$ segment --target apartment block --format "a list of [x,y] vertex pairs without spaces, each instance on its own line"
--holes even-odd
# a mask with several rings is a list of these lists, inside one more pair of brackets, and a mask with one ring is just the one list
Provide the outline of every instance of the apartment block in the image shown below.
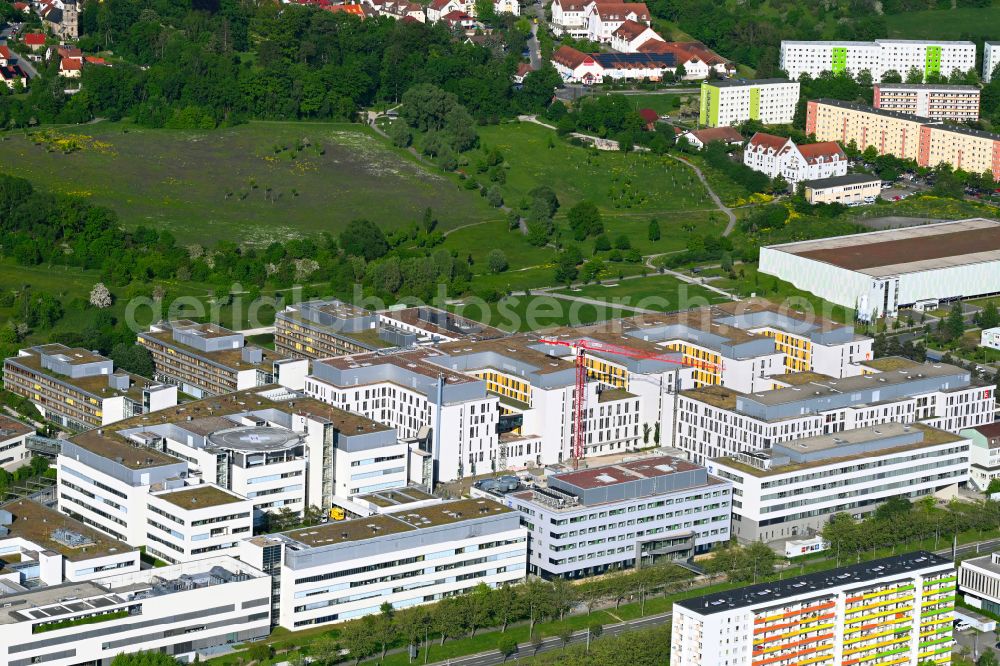
[[378,613],[381,605],[387,602],[397,609],[433,602],[451,596],[468,592],[481,583],[494,587],[524,579],[527,554],[527,537],[518,513],[487,499],[463,499],[345,521],[338,521],[300,530],[256,537],[241,543],[241,560],[262,568],[269,568],[278,583],[272,601],[277,609],[275,623],[292,631]]
[[412,346],[416,340],[416,334],[380,325],[379,314],[338,300],[317,300],[291,305],[275,315],[275,350],[294,358],[314,359],[373,351],[395,347]]
[[920,551],[806,575],[735,589],[680,601],[673,605],[670,666],[744,666],[750,664],[771,664],[782,666],[805,662],[824,665],[891,664],[951,663],[952,625],[956,584],[955,564],[930,552]]
[[145,378],[115,369],[113,361],[94,352],[81,348],[70,348],[62,344],[54,343],[20,350],[18,356],[4,360],[4,389],[29,399],[45,417],[69,429],[83,430],[113,423],[134,416],[177,405],[177,387],[157,383]]
[[272,581],[265,574],[233,558],[221,556],[160,568],[120,572],[91,580],[47,586],[22,586],[0,581],[0,603],[7,609],[0,619],[0,627],[5,639],[0,645],[0,661],[9,666],[106,664],[119,654],[144,651],[164,653],[191,663],[200,651],[206,656],[211,648],[248,642],[268,636],[271,616],[267,605]]
[[438,308],[427,306],[392,308],[378,312],[379,321],[384,327],[394,329],[415,335],[417,345],[427,345],[464,340],[471,341],[503,337],[507,335],[504,331]]
[[974,121],[979,119],[980,92],[978,87],[967,85],[909,84],[899,84],[875,83],[874,88],[873,106],[877,109],[891,111],[939,120]]
[[65,583],[86,581],[116,573],[137,572],[140,568],[139,552],[128,545],[40,503],[27,499],[19,499],[0,506],[0,552],[0,600],[10,590],[43,585],[59,585]]
[[982,81],[987,84],[991,82],[993,74],[1000,62],[1000,42],[992,41],[986,41],[984,44],[983,67],[982,74]]
[[745,451],[731,457],[712,459],[707,464],[709,473],[734,483],[733,535],[745,542],[770,541],[799,537],[819,532],[834,514],[843,513],[862,518],[890,498],[901,497],[913,500],[945,491],[957,492],[957,486],[969,480],[969,441],[965,437],[921,425],[890,422],[875,426],[804,438],[773,444],[770,448]]
[[657,456],[583,470],[549,474],[546,485],[500,495],[502,503],[521,513],[521,521],[530,534],[528,573],[548,579],[559,578],[572,579],[601,574],[612,569],[642,567],[663,560],[686,560],[730,539],[731,483],[707,474],[705,468],[671,456]]
[[899,112],[882,110],[853,103],[827,99],[808,101],[806,131],[825,141],[838,141],[844,144],[853,142],[861,151],[873,146],[881,154],[891,154],[901,158],[914,160],[919,166],[933,167],[943,164],[972,173],[990,172],[994,178],[1000,178],[1000,135],[969,128],[945,125],[930,119]]
[[969,439],[970,467],[969,473],[971,486],[982,492],[986,491],[993,479],[1000,478],[1000,422],[989,423],[961,430],[959,434]]
[[755,80],[733,79],[703,82],[701,88],[700,111],[699,123],[703,126],[714,127],[737,125],[748,120],[757,120],[765,124],[790,124],[793,120],[800,93],[799,82],[776,78]]
[[882,182],[878,177],[865,174],[849,174],[819,179],[802,181],[804,198],[811,204],[857,204],[877,198],[881,194]]
[[239,556],[239,541],[252,536],[253,520],[253,505],[251,500],[210,484],[202,484],[153,493],[148,496],[146,515],[146,552],[171,564],[221,555]]
[[995,405],[995,386],[973,381],[968,370],[947,364],[922,364],[896,357],[890,357],[862,363],[866,374],[836,379],[809,372],[773,377],[774,389],[745,395],[717,385],[682,391],[678,397],[678,413],[673,445],[684,451],[692,461],[701,463],[711,458],[732,457],[749,450],[769,449],[777,444],[819,435],[830,435],[890,422],[917,423],[955,433],[968,428],[992,422]]
[[30,462],[32,455],[26,446],[28,438],[36,433],[35,428],[8,416],[0,414],[0,467],[8,471],[12,471]]
[[877,83],[887,72],[896,72],[904,78],[914,69],[922,73],[925,78],[930,75],[950,76],[955,70],[964,73],[976,68],[976,45],[970,41],[933,41],[884,39],[871,42],[811,41],[783,40],[781,44],[779,66],[791,79],[796,80],[805,73],[816,79],[824,72],[839,74],[845,72],[856,78],[866,70]]
[[300,391],[308,368],[308,360],[288,358],[285,354],[246,344],[243,334],[212,324],[202,324],[187,320],[155,323],[149,331],[138,334],[138,343],[149,349],[154,361],[157,380],[178,386],[182,392],[198,398],[212,396],[277,383]]
[[743,161],[745,165],[772,178],[783,177],[793,189],[799,183],[805,181],[847,175],[848,159],[842,148],[834,141],[797,145],[790,139],[757,131],[744,148]]

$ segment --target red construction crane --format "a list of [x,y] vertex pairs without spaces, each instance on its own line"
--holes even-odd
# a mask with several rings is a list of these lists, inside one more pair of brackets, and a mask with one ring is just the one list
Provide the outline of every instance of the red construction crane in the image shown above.
[[591,339],[577,339],[572,341],[558,339],[540,338],[539,342],[544,344],[565,347],[574,350],[576,371],[576,398],[574,406],[575,422],[573,449],[574,468],[578,468],[579,459],[583,457],[585,448],[585,421],[583,417],[586,406],[587,395],[585,390],[587,375],[585,352],[600,352],[638,359],[646,359],[703,369],[720,370],[720,365],[703,361],[672,358],[677,352],[663,352],[657,353],[642,351],[629,347],[611,344]]

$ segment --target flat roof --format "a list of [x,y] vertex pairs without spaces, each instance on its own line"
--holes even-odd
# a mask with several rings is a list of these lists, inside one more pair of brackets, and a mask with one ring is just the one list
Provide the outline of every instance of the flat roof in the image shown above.
[[787,598],[808,594],[819,595],[828,590],[867,584],[883,579],[910,574],[933,567],[953,565],[952,561],[926,551],[908,553],[801,576],[743,587],[675,602],[679,606],[703,615],[709,615],[757,606],[773,605]]
[[[74,378],[67,375],[60,374],[42,366],[41,356],[36,351],[39,347],[26,350],[34,353],[6,358],[5,362],[21,365],[38,374],[47,376],[71,386],[91,395],[103,398],[126,395],[136,400],[141,399],[142,389],[158,385],[158,383],[147,378],[118,369],[114,370],[113,375],[127,375],[129,379],[129,388],[124,391],[112,388],[109,383],[109,374],[100,374]],[[87,360],[75,360],[71,364],[94,362],[107,359],[101,356],[95,356]],[[44,353],[61,354],[66,352],[57,350],[53,352],[42,352]]]
[[36,432],[36,428],[4,414],[0,414],[0,441]]
[[[378,313],[386,319],[414,326],[431,333],[449,337],[483,339],[504,337],[509,334],[496,328],[439,308],[427,306],[417,306],[398,309],[389,309]],[[442,323],[430,320],[439,319]]]
[[803,181],[804,186],[816,189],[864,183],[877,182],[881,183],[881,179],[877,176],[866,174],[849,174],[841,176],[835,176],[827,178]]
[[972,91],[979,92],[979,88],[975,86],[969,85],[940,84],[919,84],[897,83],[875,83],[874,85],[881,90],[950,90]]
[[820,98],[812,101],[817,103],[851,110],[866,113],[903,120],[917,124],[928,124],[937,126],[941,126],[940,121],[933,120],[929,118],[912,114],[889,110],[876,108],[859,103],[827,98]]
[[600,488],[634,481],[641,479],[653,478],[702,469],[703,467],[673,456],[658,456],[622,463],[562,473],[553,476],[561,481],[583,489]]
[[745,395],[734,390],[720,385],[707,385],[697,388],[684,390],[680,391],[680,395],[686,397],[705,403],[720,409],[729,410],[735,410],[738,397]]
[[384,508],[409,504],[434,499],[436,497],[423,490],[415,487],[410,486],[401,488],[381,491],[359,496],[355,499],[363,500],[380,507]]
[[[3,504],[0,508],[10,512],[14,518],[9,528],[9,536],[22,538],[35,544],[42,548],[59,553],[69,560],[78,561],[133,551],[132,547],[55,510],[31,500],[23,499]],[[82,545],[75,547],[56,539],[54,535],[55,531],[61,529],[82,537]]]
[[212,484],[203,484],[201,485],[184,487],[155,494],[154,496],[185,510],[193,510],[224,505],[239,502],[248,501],[244,498]]
[[[171,330],[155,331],[149,331],[138,334],[140,338],[152,339],[166,346],[175,348],[188,355],[205,359],[234,370],[245,370],[257,368],[269,368],[276,361],[289,359],[284,353],[250,344],[240,348],[211,351],[204,351],[176,341]],[[259,348],[262,352],[262,360],[258,363],[254,363],[243,360],[243,348]],[[226,330],[216,332],[202,337],[222,337],[235,334]]]
[[131,443],[115,433],[94,429],[76,435],[70,438],[71,442],[95,454],[117,462],[130,469],[136,470],[176,464],[184,461],[153,448]]
[[767,249],[793,254],[804,258],[873,276],[880,276],[939,269],[1000,260],[1000,222],[983,218],[963,220],[866,233],[771,246]]
[[705,84],[710,86],[719,88],[734,87],[741,87],[757,85],[785,84],[790,83],[798,83],[787,78],[766,78],[764,79],[749,80],[747,79],[731,79],[711,81],[706,81]]
[[487,516],[511,513],[510,509],[489,499],[461,499],[455,501],[363,518],[341,521],[333,521],[317,526],[281,533],[281,536],[309,547],[320,547],[340,543],[363,541],[367,539],[446,525]]
[[[313,363],[319,363],[343,370],[357,369],[377,365],[393,365],[409,372],[435,380],[443,375],[447,384],[462,384],[480,380],[465,374],[452,371],[443,365],[434,364],[435,358],[440,356],[439,350],[444,346],[440,345],[433,350],[419,349],[393,354],[381,354],[377,352],[366,352],[320,359]],[[447,344],[460,345],[477,345],[473,350],[478,350],[480,341],[461,341]],[[375,382],[380,384],[382,379]]]

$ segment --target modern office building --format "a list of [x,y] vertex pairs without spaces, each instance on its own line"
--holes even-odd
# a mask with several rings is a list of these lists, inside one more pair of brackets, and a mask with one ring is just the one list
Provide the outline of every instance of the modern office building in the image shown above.
[[980,343],[981,346],[990,348],[1000,350],[1000,327],[995,327],[981,330]]
[[990,172],[994,179],[1000,179],[1000,135],[966,127],[943,124],[939,121],[894,111],[881,110],[851,102],[827,99],[808,101],[806,115],[806,131],[822,141],[839,141],[843,146],[853,142],[862,151],[872,147],[880,154],[890,154],[900,158],[915,161],[917,165],[932,168],[941,164],[949,165],[954,169],[979,174]]
[[291,630],[343,621],[353,618],[378,613],[383,602],[400,609],[471,591],[479,583],[494,587],[524,579],[528,541],[518,513],[487,499],[465,499],[402,510],[288,532],[255,537],[241,543],[241,560],[270,571],[280,582],[271,599],[277,609],[276,624]]
[[380,314],[337,300],[316,300],[291,305],[275,314],[275,350],[294,358],[313,359],[372,351],[394,347],[406,347],[415,343],[417,335],[380,324]]
[[44,586],[15,585],[0,579],[0,602],[6,610],[0,617],[0,661],[8,666],[106,664],[119,654],[144,651],[162,652],[190,663],[199,651],[264,638],[270,631],[269,593],[272,580],[263,573],[231,557],[219,556],[166,567],[120,572],[91,580]]
[[881,39],[870,42],[831,41],[804,41],[782,40],[778,67],[794,80],[805,74],[817,79],[824,71],[836,74],[845,72],[856,78],[866,70],[874,81],[880,81],[886,73],[895,72],[905,79],[912,70],[918,70],[925,78],[930,75],[950,76],[956,70],[963,73],[973,70],[976,65],[976,45],[970,41],[937,41]]
[[854,309],[860,319],[869,321],[882,317],[896,317],[901,308],[929,303],[936,307],[938,303],[1000,293],[1000,222],[978,218],[973,219],[761,247],[759,272],[777,277],[833,303]]
[[30,462],[31,454],[26,445],[28,437],[35,434],[35,428],[6,415],[0,414],[0,467],[8,471],[12,471]]
[[911,500],[945,491],[956,494],[958,485],[969,480],[969,442],[965,437],[920,425],[889,422],[875,426],[775,443],[769,448],[741,452],[732,457],[712,459],[707,464],[709,473],[734,483],[732,534],[744,542],[763,541],[767,542],[816,534],[838,512],[862,518],[890,498],[903,497]]
[[114,369],[114,361],[91,351],[55,343],[20,350],[19,355],[4,360],[4,388],[30,400],[45,417],[69,429],[83,430],[116,422],[134,416],[177,405],[177,387],[157,383],[145,378]]
[[743,157],[744,164],[754,170],[765,174],[770,178],[783,177],[793,189],[799,182],[824,178],[847,175],[848,159],[842,148],[835,141],[797,145],[789,138],[777,136],[757,131],[744,148]]
[[986,41],[984,44],[983,67],[982,74],[982,81],[987,84],[991,82],[993,73],[998,65],[1000,65],[1000,42],[994,41]]
[[220,555],[239,556],[238,542],[253,535],[253,501],[211,484],[201,484],[152,493],[148,497],[145,518],[147,525],[146,552],[158,558],[173,564]]
[[961,430],[960,434],[969,440],[970,467],[969,474],[971,486],[980,491],[986,491],[991,481],[1000,477],[1000,422],[989,422],[978,426]]
[[914,84],[901,84],[876,83],[874,87],[873,106],[877,109],[891,111],[939,120],[974,121],[979,119],[980,92],[979,87],[968,85]]
[[743,452],[771,448],[777,444],[820,435],[833,435],[890,422],[917,423],[955,433],[964,429],[992,422],[995,408],[995,386],[973,381],[968,370],[947,364],[922,364],[898,357],[889,357],[863,363],[866,374],[838,379],[807,372],[771,378],[776,388],[749,394],[739,393],[723,387],[712,386],[682,391],[678,396],[677,423],[672,445],[684,451],[692,461],[700,463],[712,458],[732,457]]
[[673,606],[670,666],[745,666],[753,664],[773,664],[780,666],[805,663],[844,666],[872,664],[950,664],[956,574],[953,562],[928,552],[920,551],[806,575],[735,589],[676,602]]
[[732,79],[702,82],[701,89],[699,125],[711,127],[732,126],[750,120],[756,120],[766,124],[790,124],[793,120],[800,93],[798,82],[775,78],[754,80]]
[[413,307],[391,308],[378,313],[380,322],[383,326],[416,335],[416,344],[423,345],[464,340],[471,341],[503,337],[507,334],[501,330],[441,309],[429,306],[415,306]]
[[965,559],[960,564],[958,575],[958,585],[964,601],[971,606],[995,614],[1000,614],[1000,553],[992,553],[984,556]]
[[846,205],[863,203],[879,196],[881,191],[882,181],[878,177],[865,174],[849,174],[814,180],[803,181],[803,195],[810,204],[842,204]]
[[278,384],[301,391],[308,369],[308,360],[290,358],[281,353],[247,344],[242,333],[232,331],[213,324],[201,324],[186,320],[154,323],[149,330],[138,335],[138,342],[149,350],[153,358],[157,380],[178,386],[182,392],[199,398],[223,394],[270,384]]
[[530,535],[528,573],[548,579],[559,578],[572,579],[601,574],[611,569],[641,567],[663,560],[686,560],[730,539],[731,483],[706,473],[705,468],[671,456],[654,456],[617,464],[548,475],[546,485],[499,495],[500,502],[521,513],[521,520]]
[[20,499],[0,505],[0,547],[0,600],[9,585],[12,590],[19,586],[57,585],[68,582],[79,582],[123,572],[137,572],[140,568],[139,552],[130,546],[42,504],[28,499]]

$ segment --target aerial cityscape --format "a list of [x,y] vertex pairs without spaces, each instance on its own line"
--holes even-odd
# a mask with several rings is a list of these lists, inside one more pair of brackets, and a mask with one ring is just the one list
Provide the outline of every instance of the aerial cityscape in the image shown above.
[[723,0],[26,0],[0,0],[0,659],[1,666],[412,666],[1000,666],[1000,0]]

